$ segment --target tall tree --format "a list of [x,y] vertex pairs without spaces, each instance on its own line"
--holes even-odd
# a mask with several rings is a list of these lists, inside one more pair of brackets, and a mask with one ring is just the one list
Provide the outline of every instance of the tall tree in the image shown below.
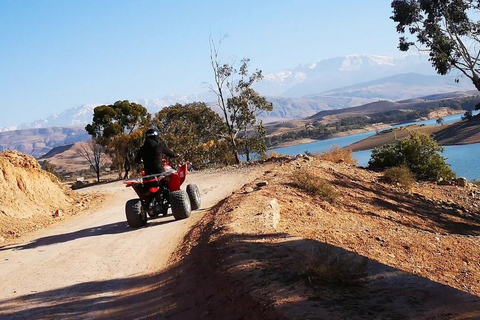
[[[480,24],[479,20],[480,8],[480,2],[471,0],[395,0],[390,3],[394,13],[391,19],[397,23],[396,30],[400,35],[398,48],[402,51],[406,51],[412,46],[429,52],[429,60],[439,74],[444,75],[453,69],[457,69],[465,76],[470,79],[477,89],[480,90],[479,66],[480,48],[479,38]],[[415,37],[415,41],[410,41],[404,34],[409,34]]]
[[178,104],[164,108],[155,115],[154,121],[159,129],[162,138],[167,143],[169,147],[183,156],[184,160],[190,161],[195,168],[201,168],[207,165],[215,164],[223,161],[222,152],[227,152],[221,145],[220,141],[226,132],[226,128],[224,123],[218,114],[213,111],[203,103],[199,102],[195,102],[184,105]]
[[103,105],[95,108],[92,123],[87,125],[85,129],[97,143],[103,146],[115,165],[120,174],[124,173],[126,178],[134,163],[132,155],[135,150],[139,148],[141,143],[137,137],[130,136],[135,130],[143,130],[150,122],[151,117],[146,108],[139,104],[125,100],[116,102],[112,105]]
[[242,59],[238,69],[235,68],[235,61],[230,64],[221,62],[219,54],[220,41],[217,47],[210,37],[210,58],[214,76],[215,85],[210,85],[210,89],[216,94],[218,105],[222,113],[227,129],[227,133],[236,163],[240,163],[240,158],[239,153],[240,147],[237,140],[239,133],[250,127],[254,127],[257,121],[257,117],[261,112],[273,110],[273,106],[263,97],[258,94],[251,86],[256,82],[263,78],[261,70],[257,70],[249,75],[249,59]]

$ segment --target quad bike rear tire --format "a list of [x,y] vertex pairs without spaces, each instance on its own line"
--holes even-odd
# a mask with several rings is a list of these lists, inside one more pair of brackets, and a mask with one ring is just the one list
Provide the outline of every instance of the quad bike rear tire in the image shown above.
[[190,202],[191,204],[191,208],[192,210],[196,210],[200,208],[201,204],[201,201],[199,189],[197,185],[195,184],[188,184],[186,188],[186,191],[189,197]]
[[132,199],[127,201],[125,208],[126,216],[128,225],[133,228],[138,228],[146,225],[147,223],[147,218],[146,213],[142,206],[141,200],[139,199]]
[[178,220],[184,219],[190,217],[191,213],[191,206],[190,202],[189,197],[186,191],[182,190],[178,190],[170,193],[170,200],[172,213],[175,219]]

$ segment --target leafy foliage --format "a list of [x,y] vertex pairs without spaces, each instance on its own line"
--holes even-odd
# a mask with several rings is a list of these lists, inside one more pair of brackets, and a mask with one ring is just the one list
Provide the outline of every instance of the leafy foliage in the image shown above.
[[151,116],[142,105],[125,100],[116,102],[112,105],[103,105],[95,108],[92,123],[87,125],[85,128],[89,135],[100,145],[105,148],[106,153],[111,157],[114,165],[119,172],[119,174],[123,173],[126,178],[131,168],[136,166],[133,155],[136,150],[140,147],[141,143],[138,138],[138,135],[130,136],[135,130],[143,130],[149,123]]
[[[394,11],[391,19],[397,23],[396,30],[400,35],[398,48],[402,51],[406,51],[412,46],[429,52],[429,59],[438,73],[444,75],[454,68],[470,79],[477,89],[480,90],[480,83],[478,63],[480,51],[478,34],[480,30],[480,22],[474,19],[479,17],[480,5],[479,1],[465,0],[441,0],[435,1],[413,0],[395,0],[390,3]],[[415,42],[409,40],[404,34],[409,34],[415,36]]]
[[113,105],[105,105],[99,106],[94,109],[94,114],[92,123],[87,125],[85,129],[93,138],[100,138],[109,139],[117,135],[124,133],[130,133],[139,127],[139,125],[147,123],[150,117],[146,108],[139,104],[131,103],[127,100],[115,102]]
[[430,180],[435,181],[442,180],[449,180],[454,178],[455,174],[445,160],[445,158],[438,153],[443,152],[443,148],[438,145],[434,139],[426,135],[412,131],[409,139],[397,141],[390,143],[378,148],[373,149],[371,157],[369,161],[369,167],[374,168],[387,168],[405,165],[419,180]]
[[172,149],[182,155],[184,159],[178,159],[178,161],[187,160],[191,162],[194,168],[202,168],[208,165],[219,163],[224,163],[226,154],[231,151],[224,146],[224,142],[222,137],[226,131],[225,125],[219,115],[207,107],[205,103],[196,102],[184,105],[178,104],[164,108],[156,114],[154,121],[159,129],[162,138],[168,145]]

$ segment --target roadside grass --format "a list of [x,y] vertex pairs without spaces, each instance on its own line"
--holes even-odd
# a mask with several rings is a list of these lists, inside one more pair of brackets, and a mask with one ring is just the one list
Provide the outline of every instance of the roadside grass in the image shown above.
[[321,153],[314,153],[313,156],[317,159],[328,161],[335,163],[339,163],[358,164],[358,161],[352,156],[352,152],[351,150],[343,149],[338,146],[335,145],[333,146],[327,150]]
[[303,169],[296,170],[290,177],[292,184],[296,187],[309,193],[313,195],[319,196],[324,199],[328,201],[334,203],[338,196],[338,192],[334,189],[328,181],[317,176],[310,172],[308,169],[302,168]]
[[307,279],[309,284],[313,286],[321,284],[359,285],[365,282],[368,259],[352,252],[349,252],[332,247],[324,247],[312,250],[304,254],[303,268],[304,266],[303,274]]
[[396,167],[392,167],[385,170],[384,175],[384,179],[388,182],[392,184],[396,184],[400,186],[404,189],[409,192],[412,190],[414,185],[416,181],[414,174],[410,171],[408,167],[404,166],[400,166]]

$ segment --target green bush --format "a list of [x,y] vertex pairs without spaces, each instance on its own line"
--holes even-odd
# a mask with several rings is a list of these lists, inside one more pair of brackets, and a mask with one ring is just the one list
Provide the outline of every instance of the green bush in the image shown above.
[[406,166],[415,175],[418,180],[427,180],[431,181],[450,180],[456,177],[455,173],[451,169],[449,165],[445,162],[445,158],[440,153],[444,151],[433,138],[418,132],[412,131],[409,139],[396,141],[374,149],[369,162],[369,168],[381,168],[383,169],[393,167]]
[[405,166],[398,167],[392,167],[386,170],[384,174],[384,178],[391,183],[395,183],[403,187],[405,190],[410,191],[412,188],[416,180],[414,174]]

